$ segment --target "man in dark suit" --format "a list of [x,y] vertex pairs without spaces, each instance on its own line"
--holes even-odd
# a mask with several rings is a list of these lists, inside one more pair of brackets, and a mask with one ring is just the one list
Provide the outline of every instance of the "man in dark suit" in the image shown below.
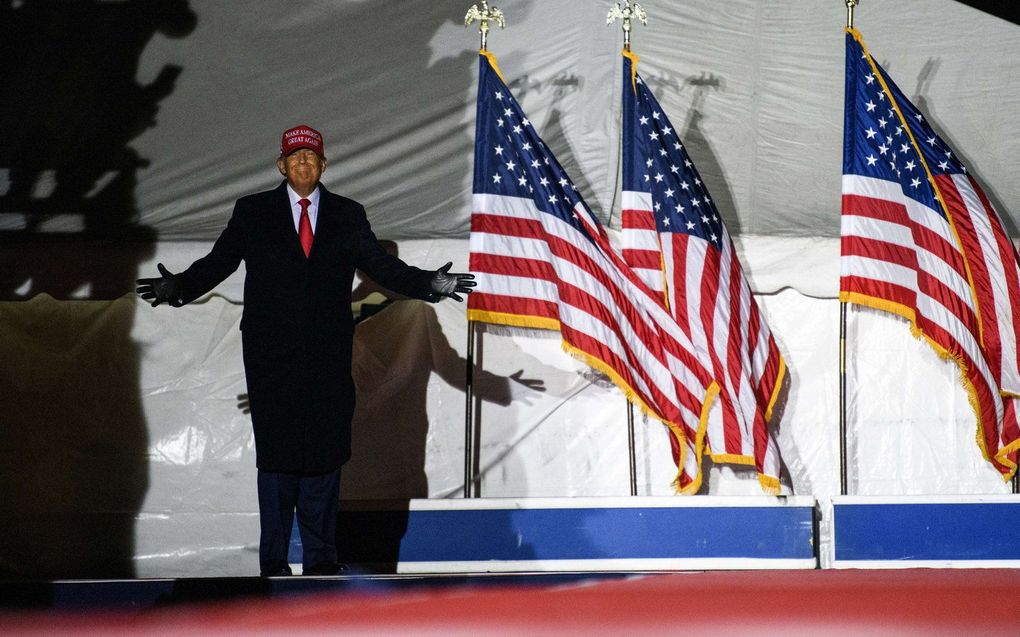
[[318,182],[326,163],[321,134],[307,126],[298,126],[283,133],[277,166],[286,179],[277,188],[238,199],[229,222],[210,252],[178,275],[159,264],[160,278],[138,279],[137,293],[154,306],[162,302],[178,308],[207,293],[245,262],[244,307],[241,322],[244,365],[256,446],[261,535],[260,568],[262,576],[291,575],[287,557],[295,509],[304,550],[302,573],[308,575],[335,575],[345,568],[337,562],[335,536],[340,467],[350,458],[355,392],[351,371],[354,322],[351,313],[351,293],[356,268],[387,288],[407,296],[435,302],[447,296],[458,301],[475,286],[472,274],[449,273],[450,263],[433,272],[410,266],[383,250],[370,227],[363,206],[352,200],[329,192]]

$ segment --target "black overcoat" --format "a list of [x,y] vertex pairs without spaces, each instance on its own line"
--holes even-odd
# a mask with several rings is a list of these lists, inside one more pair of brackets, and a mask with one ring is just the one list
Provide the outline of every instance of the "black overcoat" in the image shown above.
[[350,456],[351,419],[354,412],[355,392],[351,372],[352,347],[354,324],[350,305],[354,273],[358,268],[384,287],[408,296],[425,299],[430,296],[429,282],[434,272],[418,269],[385,252],[372,232],[363,207],[355,201],[326,191],[320,184],[320,201],[313,246],[307,259],[299,243],[285,181],[276,189],[244,197],[236,202],[231,219],[209,253],[180,274],[186,303],[210,291],[245,262],[244,306],[241,322],[244,365],[256,446],[258,468],[267,471],[316,473],[338,469]]

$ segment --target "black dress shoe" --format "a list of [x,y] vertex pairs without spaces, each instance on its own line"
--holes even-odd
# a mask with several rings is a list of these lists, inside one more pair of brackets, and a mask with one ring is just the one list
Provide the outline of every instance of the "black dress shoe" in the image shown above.
[[273,569],[265,570],[261,571],[260,576],[263,577],[272,577],[291,576],[292,572],[289,566],[283,566]]
[[329,576],[342,575],[349,572],[349,567],[344,564],[336,562],[321,562],[302,570],[302,574],[308,576]]

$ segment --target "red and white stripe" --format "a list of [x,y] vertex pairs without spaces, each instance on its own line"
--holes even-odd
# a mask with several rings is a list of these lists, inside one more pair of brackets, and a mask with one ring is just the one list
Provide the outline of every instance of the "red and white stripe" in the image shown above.
[[1020,260],[998,214],[973,177],[962,174],[944,174],[936,177],[936,184],[953,221],[969,268],[980,319],[982,348],[1004,403],[1004,415],[1000,430],[1000,440],[1003,448],[1020,445],[1020,427],[1017,420],[1015,397],[1020,396],[1020,355],[1017,344],[1020,333]]
[[[1015,336],[1012,313],[1002,308],[1003,316],[992,318],[996,303],[1007,302],[1014,295],[999,284],[1007,279],[1003,270],[978,254],[992,255],[1003,247],[994,237],[994,225],[980,220],[988,215],[972,215],[963,202],[981,201],[968,177],[960,176],[936,178],[956,225],[956,231],[942,214],[905,195],[898,183],[872,177],[843,175],[841,298],[892,311],[913,321],[916,326],[938,349],[957,360],[972,394],[981,429],[981,442],[988,458],[1004,473],[1010,469],[995,457],[1009,433],[1002,430],[1003,417],[1009,417],[1008,429],[1016,430],[1015,407],[1000,399],[998,379],[1016,371]],[[998,351],[1002,352],[1003,327],[1009,327],[1012,355],[1001,354],[990,364],[979,335],[983,330],[987,342],[999,341]],[[957,232],[963,244],[969,246],[969,263],[957,245]],[[984,331],[979,320],[978,305],[986,307]],[[973,292],[970,283],[971,274],[976,278]]]
[[695,488],[700,481],[700,467],[695,447],[705,405],[715,394],[711,375],[689,350],[690,342],[652,292],[639,282],[609,242],[603,230],[593,222],[581,203],[574,212],[596,239],[594,244],[577,229],[553,215],[539,210],[531,199],[476,193],[473,198],[470,268],[479,284],[470,297],[469,316],[478,320],[515,325],[558,328],[567,347],[599,365],[658,418],[678,429],[686,444],[679,478],[680,488]]
[[622,191],[622,219],[621,238],[623,247],[622,253],[627,262],[638,276],[651,290],[661,293],[665,301],[665,271],[663,267],[663,257],[652,209],[651,193],[628,191]]
[[714,460],[721,462],[753,463],[761,474],[763,484],[776,489],[779,485],[780,458],[778,447],[768,426],[770,405],[781,379],[784,363],[768,326],[750,290],[728,233],[723,229],[722,251],[700,238],[681,232],[658,233],[653,216],[650,193],[625,191],[623,195],[623,240],[627,248],[623,251],[632,268],[650,285],[658,281],[676,321],[693,342],[695,352],[706,352],[714,376],[721,388],[721,398],[710,411],[706,440]]

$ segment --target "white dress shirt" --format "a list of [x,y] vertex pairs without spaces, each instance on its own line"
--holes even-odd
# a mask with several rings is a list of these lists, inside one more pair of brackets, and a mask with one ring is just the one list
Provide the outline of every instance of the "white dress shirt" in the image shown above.
[[[318,206],[320,195],[319,188],[317,185],[315,189],[309,196],[303,197],[310,201],[308,212],[310,224],[314,235],[317,226]],[[299,202],[302,197],[296,193],[288,182],[287,190],[291,205],[295,229],[298,233],[301,213],[301,206]]]

